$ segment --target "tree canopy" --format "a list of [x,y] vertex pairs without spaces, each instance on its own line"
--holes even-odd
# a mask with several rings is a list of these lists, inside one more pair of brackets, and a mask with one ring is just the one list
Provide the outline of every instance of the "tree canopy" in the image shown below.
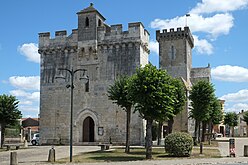
[[130,77],[124,76],[120,76],[119,78],[115,80],[114,84],[109,86],[108,93],[108,95],[109,99],[113,100],[116,105],[121,106],[125,111],[127,107],[131,107],[132,105],[132,101],[128,96],[128,84],[130,81]]
[[169,116],[168,125],[168,129],[169,133],[172,133],[172,129],[174,121],[174,116],[175,116],[182,111],[185,105],[186,101],[186,90],[184,86],[184,85],[180,79],[175,78],[173,79],[172,80],[172,84],[173,84],[175,88],[174,95],[173,114],[172,116]]
[[207,121],[210,119],[211,115],[211,109],[212,101],[213,101],[215,97],[214,92],[215,91],[212,84],[210,82],[206,81],[200,81],[193,85],[192,90],[189,97],[192,102],[192,104],[191,102],[192,108],[190,112],[190,116],[195,119],[199,121]]
[[245,111],[243,117],[243,119],[246,123],[248,126],[248,111]]
[[224,120],[224,124],[228,125],[230,128],[231,133],[230,131],[232,137],[233,135],[234,137],[234,127],[238,125],[238,117],[236,113],[234,112],[227,112],[225,115]]
[[181,80],[175,78],[174,80],[173,78],[173,82],[172,80],[174,87],[175,85],[175,98],[173,107],[174,111],[173,109],[173,114],[176,115],[183,110],[184,105],[185,107],[186,97],[186,91],[184,85]]
[[210,117],[211,115],[211,120],[212,124],[220,124],[223,119],[224,115],[223,117],[223,113],[221,107],[220,101],[215,97],[211,105],[211,113]]
[[11,125],[16,124],[18,118],[19,120],[22,116],[21,113],[18,109],[18,103],[19,103],[15,97],[10,95],[10,96],[3,94],[5,95],[0,95],[0,116],[1,134],[1,145],[3,145],[4,139],[5,128],[7,125]]
[[136,73],[132,78],[130,86],[130,91],[129,95],[135,103],[135,110],[139,112],[141,116],[145,119],[160,120],[168,119],[169,116],[173,116],[173,109],[175,97],[174,95],[175,91],[175,87],[172,82],[172,78],[169,76],[165,70],[158,69],[150,64],[149,64],[143,68],[139,68]]
[[174,111],[173,109],[175,98],[175,87],[172,82],[172,78],[169,76],[165,70],[158,69],[150,64],[148,64],[143,68],[137,69],[136,74],[132,75],[132,80],[129,87],[129,95],[132,99],[135,104],[135,111],[139,112],[142,118],[146,119],[147,123],[146,128],[146,158],[151,160],[152,156],[152,124],[153,120],[159,121],[163,121],[169,117],[169,116],[173,116]]
[[238,117],[236,113],[234,112],[228,112],[225,114],[224,123],[225,124],[231,127],[234,127],[238,125]]

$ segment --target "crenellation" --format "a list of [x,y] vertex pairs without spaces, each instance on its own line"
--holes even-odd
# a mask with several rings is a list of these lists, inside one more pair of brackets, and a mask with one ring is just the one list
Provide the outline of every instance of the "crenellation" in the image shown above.
[[189,27],[184,27],[184,29],[183,31],[181,27],[178,27],[176,30],[176,32],[174,28],[171,28],[168,33],[167,29],[163,29],[161,34],[160,30],[157,30],[156,33],[156,40],[159,41],[160,39],[169,40],[174,40],[186,38],[193,49],[194,45],[194,40],[192,35],[189,29]]
[[50,38],[50,32],[42,32],[44,33],[39,33],[39,38]]
[[[113,44],[121,42],[123,43],[134,42],[143,42],[144,44],[144,45],[149,43],[149,36],[150,36],[149,32],[145,29],[144,28],[142,23],[138,22],[134,23],[129,23],[128,26],[129,26],[128,31],[123,31],[122,26],[122,24],[117,24],[115,25],[98,27],[97,30],[98,34],[97,37],[98,41],[98,45],[104,44],[106,42],[109,44]],[[111,30],[109,31],[108,32],[108,27]],[[147,51],[148,47],[146,50]]]
[[116,35],[117,34],[121,34],[122,32],[122,24],[119,24],[115,25],[111,25],[111,34]]
[[67,37],[67,31],[65,30],[61,30],[63,31],[56,31],[55,34],[55,38],[60,37]]

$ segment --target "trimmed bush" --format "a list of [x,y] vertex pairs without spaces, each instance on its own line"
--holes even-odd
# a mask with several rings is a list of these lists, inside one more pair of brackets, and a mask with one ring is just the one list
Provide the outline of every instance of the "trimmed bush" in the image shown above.
[[188,133],[180,132],[175,132],[177,133],[172,133],[165,137],[165,150],[169,155],[174,156],[181,156],[179,157],[186,156],[190,156],[192,149],[193,145],[193,141],[192,137]]

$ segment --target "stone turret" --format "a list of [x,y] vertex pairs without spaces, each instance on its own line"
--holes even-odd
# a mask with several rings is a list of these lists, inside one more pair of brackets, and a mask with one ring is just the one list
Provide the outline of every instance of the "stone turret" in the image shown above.
[[184,30],[177,28],[176,32],[173,28],[168,31],[167,30],[167,29],[162,30],[162,32],[158,31],[156,31],[156,38],[159,43],[159,58],[160,56],[159,62],[160,68],[165,69],[169,72],[168,73],[174,77],[181,77],[185,79],[183,80],[189,81],[190,77],[190,71],[192,67],[192,49],[194,46],[194,41],[191,33],[189,27],[184,27]]
[[105,26],[104,25],[105,18],[93,7],[93,3],[91,3],[89,7],[84,9],[77,13],[78,15],[78,41],[82,41],[95,40],[97,39],[97,27]]

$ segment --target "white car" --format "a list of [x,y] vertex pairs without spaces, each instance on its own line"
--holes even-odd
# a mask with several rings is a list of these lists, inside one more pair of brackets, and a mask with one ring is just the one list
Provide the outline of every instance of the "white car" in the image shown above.
[[32,145],[39,145],[39,133],[35,133],[33,136],[32,140],[31,141]]
[[221,133],[215,133],[216,137],[222,137],[224,135]]

